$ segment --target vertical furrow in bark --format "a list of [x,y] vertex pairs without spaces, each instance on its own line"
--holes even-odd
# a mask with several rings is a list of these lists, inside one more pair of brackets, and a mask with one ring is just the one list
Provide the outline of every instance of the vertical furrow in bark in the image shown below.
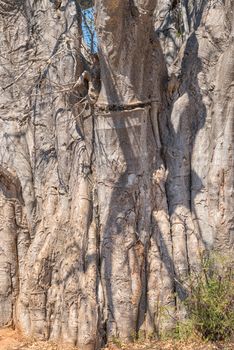
[[1,264],[0,269],[0,326],[12,325],[15,319],[16,298],[19,291],[19,280],[17,242],[17,236],[21,222],[20,223],[21,206],[23,205],[21,193],[21,188],[19,180],[14,172],[0,166],[1,209],[0,222],[1,227],[0,229],[1,249],[0,260]]

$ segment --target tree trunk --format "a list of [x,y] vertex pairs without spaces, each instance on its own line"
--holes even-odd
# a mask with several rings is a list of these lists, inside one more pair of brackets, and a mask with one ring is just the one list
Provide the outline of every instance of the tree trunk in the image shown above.
[[[155,14],[161,13],[162,2],[154,0],[96,0],[96,26],[99,48],[99,64],[94,56],[87,56],[82,40],[80,1],[63,0],[58,8],[54,2],[46,0],[0,1],[0,126],[0,326],[13,325],[20,328],[28,335],[71,343],[85,350],[95,350],[114,337],[130,341],[140,332],[146,336],[170,329],[177,319],[187,316],[182,302],[186,296],[186,278],[191,271],[199,269],[201,256],[204,251],[218,250],[224,254],[232,254],[234,221],[233,210],[233,146],[234,142],[233,105],[233,0],[211,3],[194,1],[191,30],[186,41],[173,53],[177,60],[168,68],[167,50],[162,50],[158,36],[158,19]],[[99,89],[99,68],[90,67],[92,59],[100,66],[101,88]],[[79,78],[86,69],[89,73],[91,81]],[[95,90],[95,101],[88,96]]]

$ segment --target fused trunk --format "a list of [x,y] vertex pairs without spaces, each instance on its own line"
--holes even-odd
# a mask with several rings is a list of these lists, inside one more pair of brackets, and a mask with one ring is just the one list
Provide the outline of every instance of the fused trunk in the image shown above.
[[[87,350],[97,349],[107,341],[116,337],[129,341],[140,332],[146,336],[159,333],[172,327],[177,319],[187,316],[182,302],[186,296],[186,278],[191,271],[199,270],[201,255],[206,251],[217,250],[227,255],[233,252],[233,68],[233,1],[206,3],[196,1],[193,9],[190,1],[186,2],[186,15],[189,27],[184,23],[185,35],[169,58],[168,48],[171,38],[162,39],[162,49],[158,35],[162,24],[156,14],[163,13],[168,16],[161,1],[151,0],[96,0],[96,26],[99,47],[98,56],[87,53],[82,38],[80,2],[64,0],[57,7],[55,1],[0,1],[0,88],[0,326],[13,325],[38,338],[68,342]],[[90,5],[86,0],[81,3],[84,9]]]

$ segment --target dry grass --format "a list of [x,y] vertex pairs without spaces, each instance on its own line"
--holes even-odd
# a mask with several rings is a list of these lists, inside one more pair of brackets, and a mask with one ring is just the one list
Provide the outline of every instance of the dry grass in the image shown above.
[[145,343],[135,344],[131,346],[128,345],[122,348],[125,350],[234,350],[234,343],[232,344],[226,344],[228,343],[222,344],[206,343],[198,341],[182,341],[168,340],[166,341],[144,342]]
[[60,344],[56,344],[52,342],[50,342],[36,341],[35,339],[24,337],[19,331],[11,329],[12,328],[3,328],[5,329],[0,329],[0,350],[71,350],[78,349],[68,345]]
[[[138,342],[131,344],[124,344],[120,345],[112,344],[105,348],[105,350],[168,350],[234,350],[234,343],[205,343],[198,340],[185,342],[168,340],[159,342],[157,341],[150,341]],[[0,329],[0,350],[71,350],[78,349],[71,346],[62,344],[57,344],[50,342],[35,341],[35,340],[26,338],[19,332],[15,330],[8,328]]]

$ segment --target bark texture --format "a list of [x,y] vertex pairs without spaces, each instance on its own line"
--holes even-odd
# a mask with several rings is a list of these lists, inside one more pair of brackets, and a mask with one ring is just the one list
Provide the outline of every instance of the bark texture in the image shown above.
[[[88,7],[87,1],[0,0],[0,276],[0,326],[13,324],[28,334],[43,339],[52,339],[71,343],[85,350],[95,350],[114,337],[130,341],[139,332],[149,335],[158,333],[173,326],[177,317],[185,317],[182,301],[186,297],[185,279],[193,269],[199,269],[202,251],[218,250],[224,254],[233,254],[234,236],[233,195],[234,177],[233,146],[234,142],[233,103],[233,22],[233,0],[214,1],[96,0],[96,25],[99,47],[98,57],[88,54],[82,41],[81,18],[81,6]],[[177,9],[178,2],[181,9],[179,20],[182,26],[182,36],[174,40],[173,28],[165,29],[171,23],[177,24],[171,11]]]

